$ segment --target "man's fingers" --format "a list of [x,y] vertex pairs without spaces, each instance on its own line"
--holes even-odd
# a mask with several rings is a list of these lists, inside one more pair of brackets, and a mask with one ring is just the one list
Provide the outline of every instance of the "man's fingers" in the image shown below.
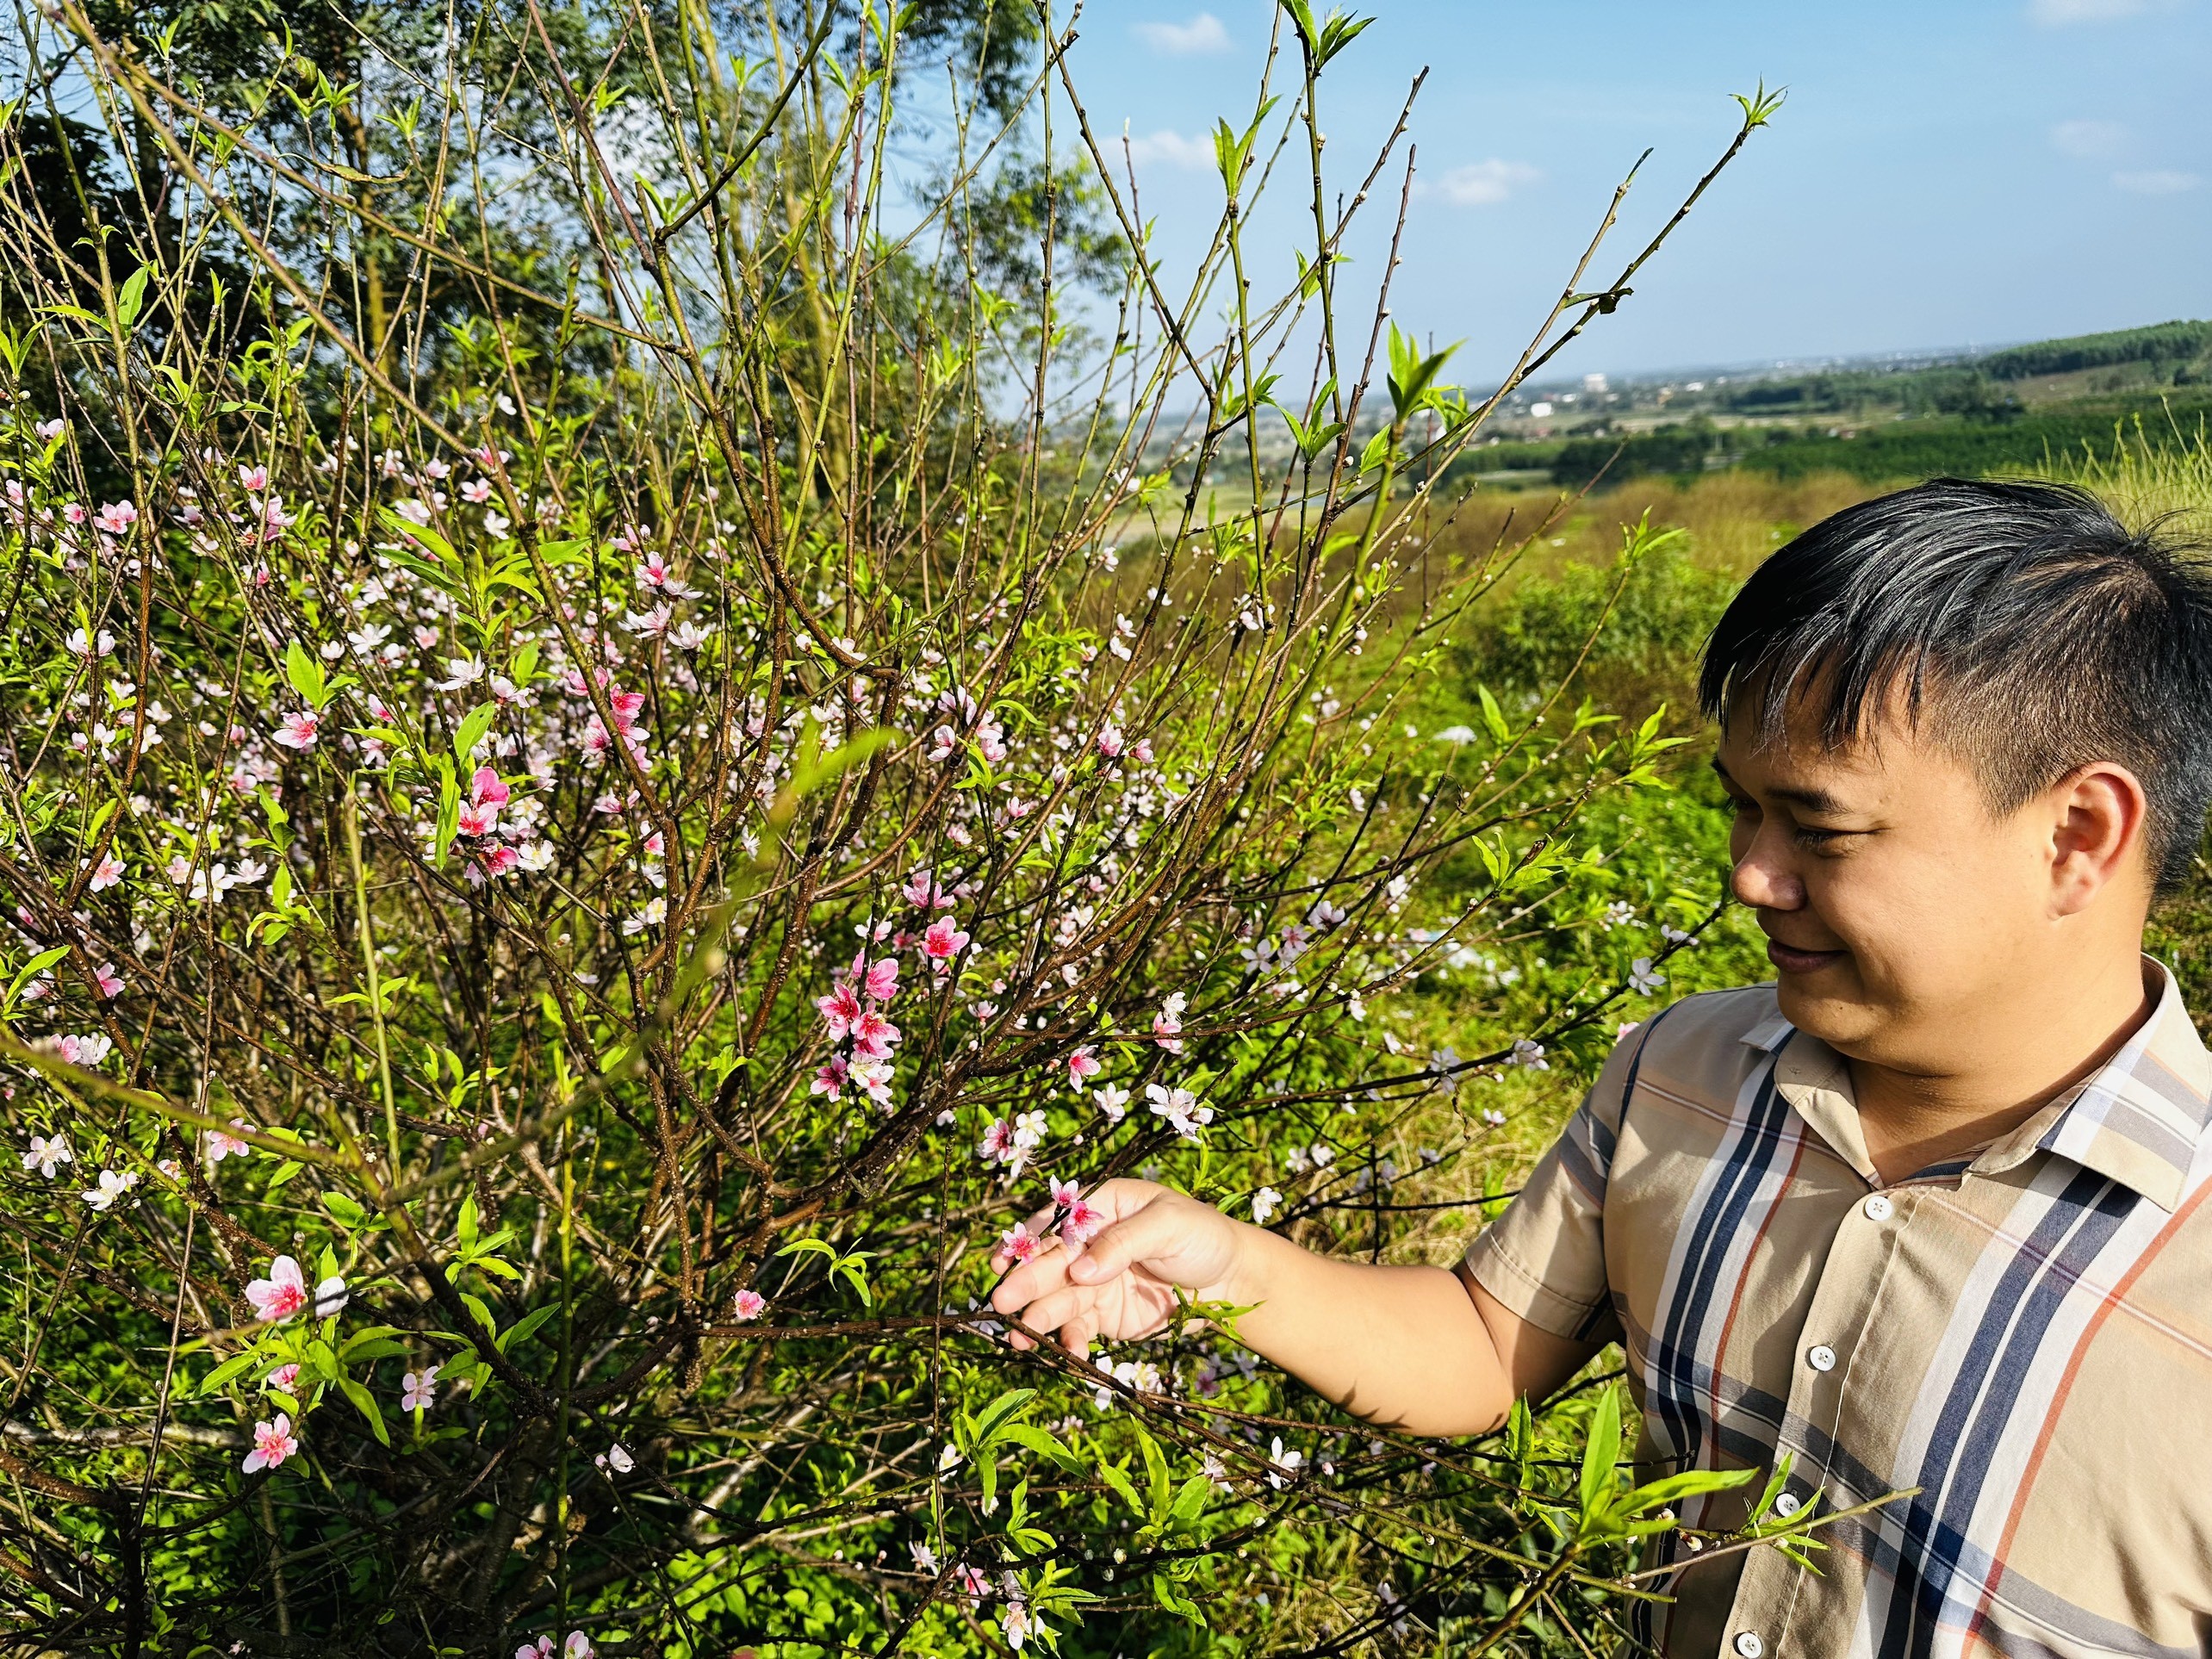
[[1031,1331],[1050,1333],[1061,1329],[1086,1314],[1097,1294],[1086,1287],[1064,1286],[1018,1309],[1017,1315]]
[[1161,1252],[1174,1241],[1177,1223],[1165,1206],[1154,1204],[1140,1209],[1099,1232],[1066,1269],[1067,1277],[1078,1283],[1100,1284],[1134,1264]]
[[1066,1284],[1068,1257],[1057,1243],[1047,1251],[1013,1269],[993,1291],[991,1299],[993,1308],[1001,1313],[1016,1312],[1038,1297]]

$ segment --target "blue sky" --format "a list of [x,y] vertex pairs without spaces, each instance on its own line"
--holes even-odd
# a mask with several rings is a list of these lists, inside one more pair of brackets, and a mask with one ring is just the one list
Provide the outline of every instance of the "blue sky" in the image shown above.
[[[2010,341],[2212,314],[2212,0],[1588,0],[1572,7],[1466,0],[1369,0],[1378,20],[1324,78],[1324,124],[1337,183],[1355,182],[1420,67],[1432,71],[1413,117],[1420,182],[1392,296],[1396,320],[1437,340],[1465,340],[1453,377],[1475,382],[1501,370],[1560,287],[1618,179],[1645,146],[1655,148],[1599,267],[1607,278],[1728,141],[1737,115],[1730,93],[1786,84],[1788,102],[1638,281],[1635,295],[1569,351],[1560,370],[1622,371]],[[1097,128],[1135,140],[1143,202],[1170,271],[1184,270],[1212,233],[1221,192],[1204,137],[1216,115],[1247,118],[1273,16],[1269,0],[1089,0],[1071,64]],[[1263,289],[1289,280],[1296,178],[1252,227]],[[1369,284],[1380,274],[1387,203],[1376,201],[1351,274]]]

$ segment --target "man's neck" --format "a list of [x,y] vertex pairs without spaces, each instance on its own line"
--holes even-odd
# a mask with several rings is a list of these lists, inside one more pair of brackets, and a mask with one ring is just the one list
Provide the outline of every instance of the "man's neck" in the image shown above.
[[1933,1165],[1964,1155],[2004,1136],[2053,1100],[2102,1068],[2153,1013],[2161,987],[2158,974],[2137,956],[2129,969],[2097,975],[2092,982],[2073,981],[2064,1010],[2054,1017],[2025,1021],[2013,1032],[1991,1032],[1955,1065],[1939,1070],[1904,1070],[1855,1059],[1849,1060],[1862,1135],[1875,1171],[1888,1184]]

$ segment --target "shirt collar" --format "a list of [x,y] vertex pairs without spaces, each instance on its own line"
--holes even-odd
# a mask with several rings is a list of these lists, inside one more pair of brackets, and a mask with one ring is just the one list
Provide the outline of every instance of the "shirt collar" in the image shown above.
[[2212,1109],[2212,1061],[2184,1004],[2178,984],[2164,965],[2145,957],[2161,981],[2159,1000],[2152,1014],[2105,1066],[2085,1082],[2074,1097],[2036,1138],[2035,1144],[2119,1182],[2170,1211],[2178,1204]]
[[[2164,965],[2146,955],[2147,970],[2159,975],[2159,993],[2152,1014],[2102,1068],[1977,1156],[1969,1167],[1975,1173],[1995,1174],[2015,1166],[2039,1149],[2063,1157],[2122,1184],[2169,1212],[2178,1203],[2199,1142],[2212,1118],[2212,1060],[2184,1006],[2178,983]],[[1776,1088],[1814,1130],[1871,1183],[1876,1179],[1859,1124],[1848,1066],[1835,1049],[1776,1018],[1744,1035],[1744,1043],[1774,1053]]]

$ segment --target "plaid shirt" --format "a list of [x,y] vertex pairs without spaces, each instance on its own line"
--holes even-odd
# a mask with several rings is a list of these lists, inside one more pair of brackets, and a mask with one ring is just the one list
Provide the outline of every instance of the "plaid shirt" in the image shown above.
[[[1823,1513],[1916,1486],[1920,1495],[1824,1530],[1816,1574],[1767,1549],[1699,1562],[1671,1538],[1659,1563],[1685,1565],[1661,1586],[1677,1599],[1650,1617],[1650,1638],[1668,1655],[1914,1659],[1932,1656],[2198,1656],[2212,1651],[2212,1065],[2170,973],[2145,959],[2164,985],[2154,1013],[2101,1071],[1976,1154],[1885,1184],[1866,1153],[1844,1060],[1780,1016],[1772,985],[1689,997],[1629,1034],[1525,1189],[1467,1252],[1474,1276],[1509,1309],[1560,1336],[1622,1342],[1644,1426],[1640,1459],[1677,1468],[1766,1468],[1793,1456],[1789,1510],[1820,1495]],[[1738,1525],[1749,1500],[1737,1490],[1682,1507],[1687,1525]]]

